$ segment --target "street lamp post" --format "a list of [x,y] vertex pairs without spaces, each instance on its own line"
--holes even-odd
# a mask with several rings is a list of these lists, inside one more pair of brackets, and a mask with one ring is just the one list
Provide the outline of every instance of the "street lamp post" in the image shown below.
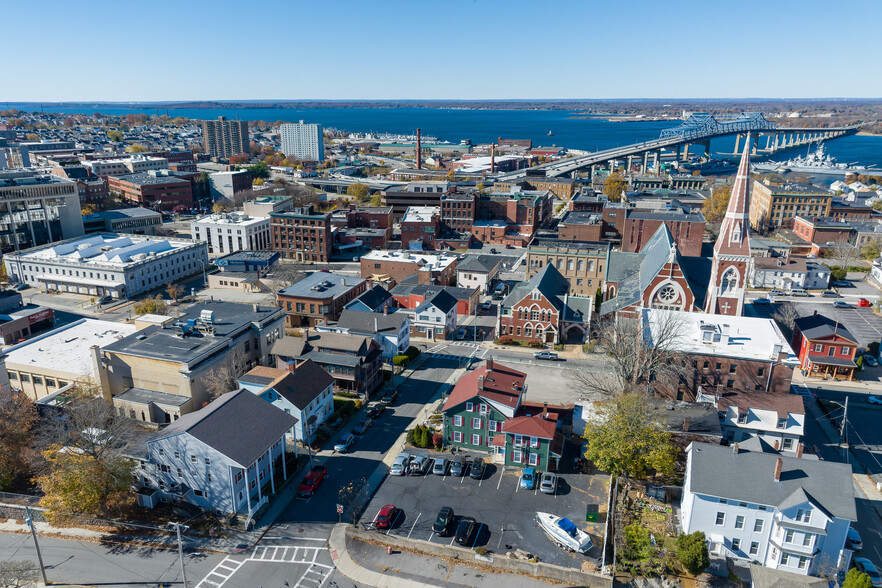
[[206,265],[204,261],[200,259],[196,260],[202,265],[203,275],[203,287],[207,288],[207,280],[206,269]]
[[26,523],[31,531],[34,542],[43,581],[44,584],[49,585],[47,578],[40,548],[37,539],[35,528],[35,524],[31,515],[30,509],[26,507]]

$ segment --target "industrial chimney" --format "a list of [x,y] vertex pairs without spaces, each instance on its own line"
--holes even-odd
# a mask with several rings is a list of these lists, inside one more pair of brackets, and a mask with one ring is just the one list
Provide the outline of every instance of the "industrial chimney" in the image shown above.
[[491,174],[496,172],[495,171],[495,149],[496,145],[492,143],[491,148],[491,171],[490,169]]
[[417,129],[416,150],[416,169],[420,171],[422,163],[421,152],[421,129],[419,128]]

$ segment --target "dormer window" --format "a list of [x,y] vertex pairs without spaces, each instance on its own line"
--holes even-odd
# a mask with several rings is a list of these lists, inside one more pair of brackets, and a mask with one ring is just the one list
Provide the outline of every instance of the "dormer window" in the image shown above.
[[777,421],[777,427],[778,429],[782,429],[786,428],[787,418],[779,418]]
[[738,415],[738,423],[741,424],[746,424],[748,419],[748,417],[747,413],[742,413]]
[[796,522],[803,522],[807,523],[810,522],[811,512],[810,510],[801,509],[797,509],[797,512],[795,518]]

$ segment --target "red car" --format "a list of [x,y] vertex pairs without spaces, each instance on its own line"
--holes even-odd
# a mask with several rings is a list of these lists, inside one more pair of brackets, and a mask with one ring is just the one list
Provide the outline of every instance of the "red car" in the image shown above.
[[872,305],[871,304],[868,300],[861,298],[858,301],[858,306],[861,307],[869,307]]
[[312,496],[317,488],[323,481],[327,475],[327,467],[318,465],[312,468],[303,479],[298,487],[298,496]]
[[389,504],[382,507],[375,520],[375,526],[379,529],[389,529],[397,516],[399,510],[393,505]]

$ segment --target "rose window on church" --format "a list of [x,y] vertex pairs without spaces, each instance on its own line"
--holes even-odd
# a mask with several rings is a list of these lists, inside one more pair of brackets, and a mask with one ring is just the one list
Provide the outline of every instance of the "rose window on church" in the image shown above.
[[676,299],[677,295],[676,290],[671,286],[664,286],[660,291],[658,295],[659,299],[665,302],[672,302]]
[[657,290],[652,301],[652,307],[657,309],[674,310],[682,310],[683,304],[679,290],[672,284],[666,284]]

